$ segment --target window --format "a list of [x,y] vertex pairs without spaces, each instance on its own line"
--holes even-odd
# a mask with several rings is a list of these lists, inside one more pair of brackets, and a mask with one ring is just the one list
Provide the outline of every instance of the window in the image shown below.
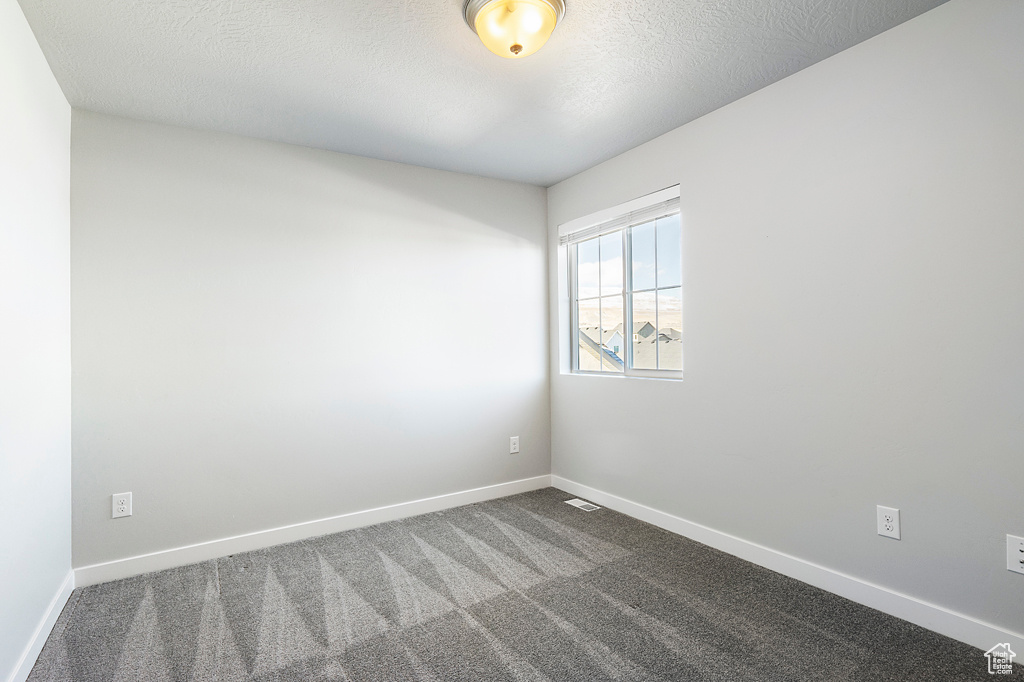
[[572,365],[573,372],[680,378],[682,373],[682,255],[678,193],[676,197],[564,235],[561,242],[567,246],[570,305]]

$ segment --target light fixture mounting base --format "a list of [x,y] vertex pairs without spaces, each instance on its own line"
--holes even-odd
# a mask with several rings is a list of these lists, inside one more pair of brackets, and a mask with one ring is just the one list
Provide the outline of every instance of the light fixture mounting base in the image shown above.
[[[482,9],[493,2],[497,2],[500,0],[467,0],[464,9],[464,17],[467,23],[474,32],[476,32],[475,22],[478,15]],[[564,0],[541,0],[551,7],[555,14],[556,19],[555,21],[556,25],[560,22],[565,13],[565,4]]]

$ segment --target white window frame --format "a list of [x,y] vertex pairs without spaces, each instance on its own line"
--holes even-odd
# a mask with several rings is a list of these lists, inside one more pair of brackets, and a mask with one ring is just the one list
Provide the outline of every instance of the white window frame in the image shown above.
[[[633,367],[632,329],[633,325],[632,294],[658,290],[657,288],[634,291],[632,285],[632,258],[630,232],[632,228],[662,218],[680,213],[679,186],[674,186],[602,212],[559,226],[559,245],[566,247],[569,311],[569,369],[572,374],[613,377],[634,377],[682,380],[683,370],[639,369]],[[579,369],[579,346],[577,256],[577,245],[592,238],[617,233],[622,238],[623,284],[621,295],[623,302],[623,372],[583,370]]]

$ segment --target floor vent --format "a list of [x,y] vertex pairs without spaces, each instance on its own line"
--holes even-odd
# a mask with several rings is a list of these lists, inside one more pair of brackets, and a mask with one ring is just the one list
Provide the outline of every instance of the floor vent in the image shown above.
[[578,498],[574,498],[565,502],[584,511],[593,511],[601,508],[591,503],[585,501]]

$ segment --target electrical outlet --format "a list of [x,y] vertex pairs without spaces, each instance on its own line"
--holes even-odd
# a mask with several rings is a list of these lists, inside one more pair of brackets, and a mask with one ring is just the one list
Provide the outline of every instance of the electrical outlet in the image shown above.
[[879,505],[877,507],[877,531],[879,535],[893,538],[897,540],[901,540],[900,519],[900,510]]
[[518,435],[510,437],[509,450],[509,454],[516,454],[520,452],[520,444]]
[[132,492],[112,494],[112,518],[126,517],[132,515]]
[[1024,574],[1024,538],[1007,534],[1007,570]]

